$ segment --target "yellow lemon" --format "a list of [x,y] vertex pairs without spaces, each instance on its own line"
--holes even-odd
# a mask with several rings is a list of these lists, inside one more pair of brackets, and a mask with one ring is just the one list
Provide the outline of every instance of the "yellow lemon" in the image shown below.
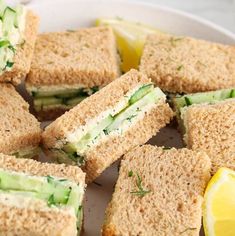
[[117,18],[101,18],[96,20],[96,26],[104,25],[108,25],[112,27],[116,36],[118,47],[119,52],[121,56],[122,61],[121,68],[123,72],[127,72],[132,68],[138,69],[140,58],[142,54],[143,49],[146,37],[149,34],[157,33],[161,32],[149,26],[137,23],[130,22]]
[[235,236],[235,171],[225,168],[220,168],[210,181],[208,185],[205,193],[203,209],[203,221],[204,229],[206,236]]

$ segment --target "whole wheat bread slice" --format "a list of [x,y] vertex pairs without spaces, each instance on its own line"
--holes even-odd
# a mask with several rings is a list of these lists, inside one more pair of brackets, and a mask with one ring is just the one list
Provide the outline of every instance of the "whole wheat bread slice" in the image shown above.
[[[108,206],[102,232],[102,236],[127,236],[132,235],[155,236],[172,235],[176,236],[180,235],[195,236],[199,235],[201,224],[202,205],[204,189],[210,177],[210,169],[211,165],[209,157],[204,152],[197,152],[186,149],[175,149],[167,150],[149,145],[144,145],[133,150],[126,154],[122,160],[118,179],[112,199]],[[140,190],[140,186],[146,194],[137,194]]]
[[[68,209],[48,207],[47,203],[41,200],[25,198],[25,197],[17,196],[1,193],[0,196],[0,234],[8,236],[13,235],[26,235],[49,236],[65,236],[69,235],[73,236],[77,236],[76,223],[76,216],[69,211]],[[36,161],[27,159],[18,159],[11,156],[0,154],[0,168],[6,170],[15,171],[37,176],[48,176],[48,175],[61,178],[65,178],[80,184],[85,187],[85,174],[77,167],[44,163],[40,163]]]
[[9,71],[4,72],[0,77],[0,82],[10,82],[14,84],[20,84],[23,79],[25,79],[26,76],[30,69],[31,61],[33,56],[34,48],[36,40],[39,22],[39,19],[32,11],[28,10],[26,14],[26,23],[25,30],[24,34],[25,40],[23,44],[16,47],[16,53],[14,57],[14,64],[11,70]]
[[227,167],[235,170],[235,104],[235,99],[228,99],[225,101],[218,102],[214,104],[197,104],[189,106],[185,111],[184,118],[184,123],[186,127],[186,132],[184,138],[188,148],[195,150],[202,150],[206,152],[211,159],[212,165],[212,171],[213,175],[220,167]]
[[[98,92],[86,99],[52,123],[47,127],[43,133],[43,145],[49,156],[52,148],[60,148],[61,140],[65,139],[68,133],[73,132],[79,127],[85,125],[87,121],[96,118],[101,113],[114,107],[125,95],[129,91],[141,85],[150,83],[149,79],[141,73],[135,70],[131,70],[131,71],[122,76],[111,83]],[[129,150],[134,147],[145,143],[163,127],[169,122],[173,115],[173,112],[165,101],[159,101],[159,103],[155,104],[152,109],[145,113],[143,118],[139,120],[128,128],[122,135],[110,135],[108,139],[105,139],[92,147],[87,151],[85,159],[85,166],[81,168],[87,173],[87,181],[89,182],[93,180],[102,173],[105,169]]]
[[105,27],[93,27],[95,28],[78,29],[80,30],[54,33],[45,33],[38,36],[36,43],[34,56],[29,74],[26,81],[26,85],[29,89],[33,86],[39,87],[48,85],[79,84],[89,88],[96,86],[102,86],[109,83],[120,75],[119,62],[119,58],[117,53],[115,37],[111,28]]
[[188,37],[180,37],[164,34],[156,34],[148,36],[141,60],[140,70],[153,80],[152,81],[164,91],[176,93],[189,93],[216,90],[224,88],[235,87],[235,47],[233,46],[220,44],[192,38]]
[[1,83],[0,86],[0,115],[1,119],[0,128],[0,152],[5,154],[9,154],[30,148],[38,147],[41,139],[41,133],[40,124],[33,115],[29,114],[29,105],[16,91],[14,87],[10,84],[5,84]]

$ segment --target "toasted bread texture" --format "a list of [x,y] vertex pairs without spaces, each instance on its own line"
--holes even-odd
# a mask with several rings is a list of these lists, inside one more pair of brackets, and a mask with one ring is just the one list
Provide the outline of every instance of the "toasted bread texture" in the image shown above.
[[[6,193],[7,194],[0,194],[0,234],[5,235],[35,235],[48,236],[55,235],[64,236],[69,235],[76,236],[76,216],[69,211],[69,209],[48,208],[48,204],[41,200],[33,199],[21,196],[14,198],[14,196]],[[85,174],[77,167],[45,163],[41,163],[33,160],[25,159],[18,159],[12,156],[0,154],[0,168],[11,171],[15,171],[37,176],[48,176],[48,175],[61,178],[65,178],[85,186]]]
[[[0,219],[1,217],[0,226],[0,234],[5,236],[20,235],[54,236],[65,236],[69,235],[73,236],[77,236],[76,223],[76,216],[71,214],[68,210],[64,209],[52,208],[49,209],[46,203],[41,200],[31,199],[21,197],[17,196],[17,198],[12,198],[13,196],[6,194],[0,194]],[[18,205],[14,204],[17,200]],[[10,201],[14,203],[13,204],[9,204]]]
[[31,86],[52,85],[75,84],[80,84],[86,87],[105,85],[109,83],[120,75],[119,62],[119,58],[117,53],[115,37],[111,28],[107,27],[95,27],[93,28],[81,29],[76,31],[53,33],[47,33],[39,35],[35,47],[35,52],[30,71],[26,81],[28,89]]
[[0,155],[0,168],[11,171],[15,171],[24,173],[37,176],[48,176],[48,175],[60,178],[64,178],[68,179],[73,182],[82,184],[84,186],[85,175],[79,167],[73,166],[69,166],[62,164],[42,163],[34,160],[28,159],[19,159],[12,156],[1,154]]
[[187,108],[185,112],[184,119],[184,123],[186,127],[186,132],[184,138],[188,148],[195,150],[202,150],[206,152],[211,159],[212,163],[212,171],[213,175],[220,167],[227,167],[235,170],[235,104],[235,99],[228,99],[228,100],[215,103],[216,104],[204,104],[192,105]]
[[[173,112],[165,101],[160,101],[147,111],[141,119],[139,119],[124,132],[120,135],[116,134],[107,136],[108,137],[101,141],[96,145],[92,146],[87,152],[85,158],[85,166],[81,168],[87,173],[86,178],[87,182],[90,182],[100,175],[105,169],[129,150],[134,147],[145,143],[163,127],[169,122],[173,115]],[[133,89],[138,85],[142,85],[151,82],[148,78],[141,73],[135,70],[132,70],[105,87],[98,92],[83,101],[78,105],[49,125],[43,133],[43,145],[49,155],[51,148],[58,147],[60,139],[64,139],[68,133],[73,132],[77,127],[85,125],[87,121],[96,118],[101,113],[114,107],[125,95],[129,91]]]
[[235,87],[235,46],[224,45],[187,37],[177,37],[165,34],[156,34],[148,36],[141,60],[140,71],[146,73],[158,87],[159,86],[163,91],[183,93],[189,93],[216,90],[224,88]]
[[[167,150],[149,145],[144,145],[133,150],[126,154],[122,160],[118,179],[112,199],[108,206],[102,232],[102,236],[117,236],[140,235],[146,236],[177,235],[181,235],[198,236],[201,225],[201,209],[203,198],[204,189],[210,177],[210,169],[211,165],[209,157],[204,152],[197,152],[186,149],[173,149]],[[134,193],[139,191],[138,182],[147,193],[142,196]]]
[[0,139],[0,152],[6,154],[11,154],[18,151],[33,147],[37,147],[39,145],[41,138],[41,133],[40,124],[33,115],[29,114],[29,104],[16,92],[14,87],[10,84],[5,84],[1,83],[0,86],[0,118],[1,116],[0,131],[1,136]]
[[26,76],[30,69],[31,61],[33,56],[34,48],[36,40],[39,22],[39,18],[31,11],[29,9],[26,14],[26,23],[24,35],[25,36],[25,40],[24,44],[20,45],[18,45],[16,49],[16,53],[14,59],[14,64],[11,70],[7,71],[0,75],[0,82],[10,82],[14,84],[20,84],[23,79],[25,79]]

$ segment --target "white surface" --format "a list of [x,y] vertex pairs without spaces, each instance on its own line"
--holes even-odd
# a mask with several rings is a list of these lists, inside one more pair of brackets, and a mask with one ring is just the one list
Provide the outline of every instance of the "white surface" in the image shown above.
[[[105,0],[67,0],[66,2],[61,0],[56,2],[47,0],[49,1],[36,5],[32,5],[33,9],[41,16],[41,31],[50,31],[71,29],[91,25],[95,18],[102,16],[118,16],[136,21],[147,23],[171,33],[196,36],[197,37],[221,42],[235,44],[235,37],[228,32],[215,26],[196,19],[195,17],[191,17],[186,14],[180,14],[179,12],[155,6],[134,4],[129,1],[122,1],[122,3],[115,1]],[[112,167],[108,168],[96,181],[99,185],[92,183],[87,189],[85,203],[85,236],[95,236],[100,235],[101,226],[103,222],[104,212],[107,204],[111,197],[117,176],[117,162]],[[154,138],[150,141],[152,144],[181,147],[182,145],[180,136],[174,127],[171,126],[164,129]]]
[[[200,16],[228,29],[234,32],[235,34],[235,0],[144,0],[131,0],[132,2],[136,1],[140,2],[141,1],[149,3],[154,3],[171,7],[173,8],[182,10]],[[46,2],[53,1],[53,2],[57,0],[22,0],[25,1],[31,1],[31,3]],[[6,0],[9,2],[14,3],[20,1],[18,0]],[[66,0],[63,1],[66,2]]]

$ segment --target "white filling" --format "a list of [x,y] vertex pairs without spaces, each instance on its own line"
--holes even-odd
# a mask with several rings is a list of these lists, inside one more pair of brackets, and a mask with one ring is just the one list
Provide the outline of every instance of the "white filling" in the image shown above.
[[[90,146],[95,147],[93,146],[99,145],[99,143],[103,142],[106,140],[110,139],[110,137],[117,135],[121,135],[125,133],[130,127],[130,125],[133,125],[144,118],[146,112],[148,113],[157,105],[155,102],[154,104],[150,104],[141,109],[140,113],[139,111],[138,114],[138,115],[130,121],[126,120],[123,122],[121,124],[118,128],[112,131],[111,131],[109,135],[105,135],[105,134],[103,131],[100,135],[99,138],[95,139],[90,142]],[[88,149],[86,149],[84,153],[79,153],[81,154],[85,154]]]
[[132,90],[127,93],[122,99],[122,100],[117,103],[115,107],[109,109],[99,114],[97,118],[95,119],[91,119],[86,121],[86,124],[87,125],[78,127],[74,132],[68,133],[67,138],[66,136],[67,141],[71,143],[75,143],[79,141],[84,135],[92,129],[93,129],[105,118],[110,115],[114,116],[116,114],[125,108],[128,104],[128,102],[130,98],[141,86],[138,85]]
[[70,215],[74,216],[74,208],[71,206],[64,206],[59,208],[57,207],[48,207],[47,202],[43,201],[43,200],[30,197],[29,197],[26,195],[19,195],[8,193],[0,192],[0,203],[7,206],[20,208],[21,209],[25,208],[28,209],[36,210],[51,211],[56,211],[56,212]]

